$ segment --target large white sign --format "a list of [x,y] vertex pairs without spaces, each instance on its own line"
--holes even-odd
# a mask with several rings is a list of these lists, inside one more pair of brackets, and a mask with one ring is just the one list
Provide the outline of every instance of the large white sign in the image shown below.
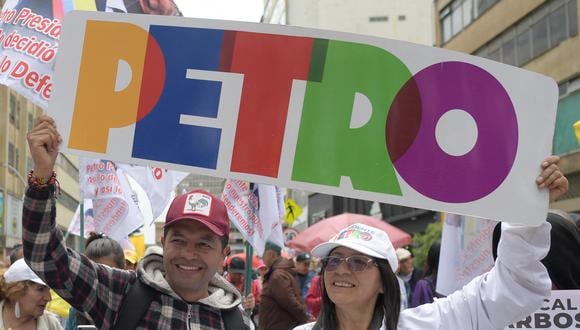
[[549,299],[545,299],[542,307],[537,311],[523,320],[515,323],[505,329],[542,329],[549,330],[572,329],[576,329],[580,328],[580,290],[560,290],[558,291],[552,291],[552,295]]
[[94,12],[73,12],[66,17],[56,67],[54,92],[49,111],[56,119],[64,140],[62,151],[127,163],[153,165],[165,168],[331,194],[520,223],[537,224],[544,220],[547,209],[547,191],[539,191],[535,184],[542,160],[550,154],[558,95],[555,81],[545,76],[473,56],[399,41],[350,34],[283,26],[185,18],[130,15],[110,15]]

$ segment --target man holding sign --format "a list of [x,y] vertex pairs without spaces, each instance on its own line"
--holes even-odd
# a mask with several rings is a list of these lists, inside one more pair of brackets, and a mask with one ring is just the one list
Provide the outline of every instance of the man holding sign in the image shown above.
[[164,248],[163,255],[149,254],[140,263],[137,272],[114,269],[97,264],[75,251],[66,248],[62,234],[55,226],[55,181],[54,168],[60,137],[52,119],[48,117],[40,117],[37,126],[27,135],[34,164],[34,171],[29,175],[28,206],[24,212],[23,221],[26,232],[23,236],[25,259],[43,279],[75,308],[89,314],[99,329],[111,329],[123,314],[119,312],[125,303],[124,298],[134,286],[140,284],[140,290],[151,291],[151,297],[142,315],[136,315],[136,327],[148,329],[252,329],[253,325],[241,309],[242,297],[236,288],[216,273],[229,251],[228,242],[230,226],[224,202],[204,191],[198,190],[176,197],[173,201],[167,214],[162,243]]

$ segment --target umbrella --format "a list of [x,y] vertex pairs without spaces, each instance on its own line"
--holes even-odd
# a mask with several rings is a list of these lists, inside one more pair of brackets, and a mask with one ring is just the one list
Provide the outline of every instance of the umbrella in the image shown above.
[[402,230],[388,223],[366,215],[348,213],[344,213],[339,215],[327,218],[317,223],[300,233],[286,245],[298,251],[309,252],[318,244],[326,242],[345,228],[354,223],[361,223],[378,228],[386,232],[395,248],[405,246],[410,244],[412,239],[410,235]]

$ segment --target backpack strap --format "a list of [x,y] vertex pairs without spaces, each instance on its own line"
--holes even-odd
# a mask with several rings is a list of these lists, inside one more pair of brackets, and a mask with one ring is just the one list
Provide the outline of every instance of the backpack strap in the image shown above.
[[154,289],[142,283],[140,279],[137,277],[134,283],[131,284],[119,311],[117,315],[116,321],[113,327],[114,330],[131,329],[135,329],[138,323],[144,315],[151,303],[155,294]]
[[236,307],[229,309],[221,311],[222,318],[225,326],[225,330],[247,330],[248,328],[245,323],[242,314],[242,310],[236,306]]

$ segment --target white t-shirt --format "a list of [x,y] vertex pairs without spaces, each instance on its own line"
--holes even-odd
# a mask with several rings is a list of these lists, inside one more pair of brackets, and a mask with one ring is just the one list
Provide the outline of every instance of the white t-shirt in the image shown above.
[[[503,223],[501,240],[498,247],[498,258],[492,270],[474,279],[460,290],[445,298],[439,299],[432,303],[402,311],[399,318],[398,329],[410,330],[423,329],[460,330],[476,329],[480,330],[495,329],[503,329],[510,324],[520,320],[540,308],[544,299],[550,295],[551,283],[546,268],[539,262],[547,255],[550,245],[550,225],[546,222],[537,227],[527,227]],[[296,330],[310,330],[315,323],[310,323],[294,328]]]

